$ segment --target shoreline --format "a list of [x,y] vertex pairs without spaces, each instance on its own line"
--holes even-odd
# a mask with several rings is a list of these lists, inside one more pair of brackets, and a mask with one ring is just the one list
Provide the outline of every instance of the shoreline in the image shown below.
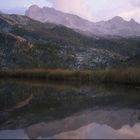
[[103,83],[113,83],[117,84],[136,85],[140,85],[140,69],[138,68],[126,68],[124,69],[117,69],[99,70],[77,70],[59,69],[26,69],[8,70],[0,70],[0,77],[1,79],[4,78],[28,79],[33,79],[59,81],[73,81],[84,82]]

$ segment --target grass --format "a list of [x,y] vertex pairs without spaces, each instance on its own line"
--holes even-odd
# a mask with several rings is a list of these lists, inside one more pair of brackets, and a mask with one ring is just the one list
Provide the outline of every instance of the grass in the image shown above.
[[89,82],[106,83],[110,83],[125,84],[129,84],[140,85],[140,69],[138,68],[128,68],[124,69],[118,69],[100,70],[73,70],[55,69],[29,69],[21,70],[23,69],[15,70],[0,70],[0,78],[23,78],[40,79],[50,80],[69,81],[78,81]]

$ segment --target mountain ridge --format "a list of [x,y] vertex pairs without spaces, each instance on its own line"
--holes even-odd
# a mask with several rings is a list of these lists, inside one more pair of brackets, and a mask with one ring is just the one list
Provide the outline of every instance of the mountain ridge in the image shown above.
[[60,25],[49,23],[42,23],[38,21],[32,19],[26,16],[14,15],[9,15],[1,14],[0,17],[0,60],[1,58],[0,68],[16,69],[17,68],[57,68],[80,69],[88,69],[109,68],[113,66],[113,65],[120,64],[121,61],[125,61],[135,56],[140,54],[140,41],[139,37],[128,38],[109,36],[88,36],[82,33],[77,32],[70,28]]
[[74,29],[78,29],[82,31],[89,32],[95,35],[116,35],[125,37],[134,36],[140,36],[140,24],[138,23],[133,19],[132,19],[129,21],[124,20],[122,17],[117,16],[107,21],[93,22],[87,20],[80,17],[76,15],[71,14],[62,12],[54,9],[54,8],[45,7],[41,8],[39,6],[35,5],[34,5],[30,7],[29,7],[25,14],[27,16],[31,18],[39,21],[44,23],[47,22],[53,23],[66,26],[67,27]]

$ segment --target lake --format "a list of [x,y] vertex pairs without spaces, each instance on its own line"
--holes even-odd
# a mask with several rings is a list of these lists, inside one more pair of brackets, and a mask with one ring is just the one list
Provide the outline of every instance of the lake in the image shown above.
[[10,138],[15,139],[34,138],[38,139],[42,138],[49,139],[113,139],[136,139],[140,138],[140,87],[136,86],[120,86],[114,85],[92,84],[60,82],[42,81],[20,80],[10,80],[1,80],[0,83],[0,139],[6,139]]

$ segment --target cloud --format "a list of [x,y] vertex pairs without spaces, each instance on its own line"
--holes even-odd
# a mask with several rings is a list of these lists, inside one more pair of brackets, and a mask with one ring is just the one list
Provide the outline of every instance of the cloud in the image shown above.
[[86,0],[48,0],[51,4],[52,2],[52,7],[58,10],[69,13],[78,15],[89,20],[93,20],[93,16],[91,11],[89,7],[86,2]]
[[130,1],[133,6],[140,7],[140,0],[132,0]]
[[119,15],[120,16],[126,19],[127,20],[131,20],[129,19],[133,18],[137,21],[140,22],[140,9],[136,8],[138,9],[133,9],[127,12],[124,12]]
[[140,22],[140,0],[128,0],[129,5],[129,9],[125,9],[124,11],[119,14],[119,16],[121,16],[126,19],[129,20],[132,18],[133,18],[137,21]]

